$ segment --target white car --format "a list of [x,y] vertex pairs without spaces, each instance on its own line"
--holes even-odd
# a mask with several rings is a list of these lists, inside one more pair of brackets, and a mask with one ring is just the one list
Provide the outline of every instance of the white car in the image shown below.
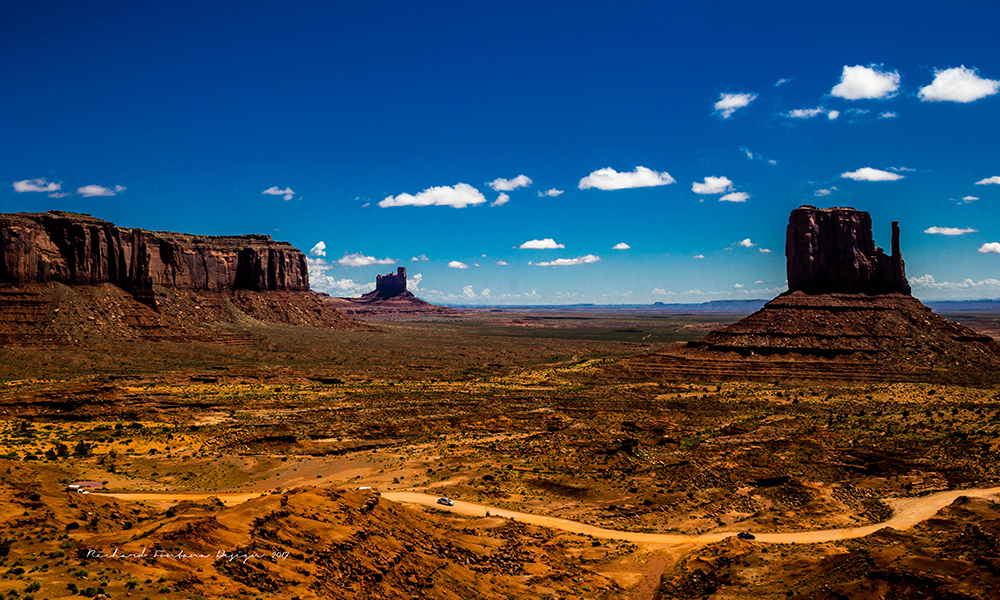
[[446,497],[440,497],[442,498],[438,498],[437,503],[443,505],[448,506],[452,506],[454,505],[454,501]]

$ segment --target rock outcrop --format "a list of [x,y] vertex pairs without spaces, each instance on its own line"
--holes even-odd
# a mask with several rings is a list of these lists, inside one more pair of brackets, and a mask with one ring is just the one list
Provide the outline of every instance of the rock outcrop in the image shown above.
[[285,242],[275,242],[267,235],[204,236],[123,228],[88,215],[54,211],[40,214],[18,213],[0,215],[0,284],[34,284],[57,282],[72,285],[114,284],[129,292],[138,300],[152,307],[156,306],[153,285],[187,290],[220,292],[240,290],[263,291],[304,291],[310,289],[304,253]]
[[624,367],[636,375],[669,379],[738,380],[916,381],[990,384],[1000,382],[1000,346],[992,338],[938,316],[909,293],[899,246],[899,227],[893,222],[892,254],[888,256],[873,244],[870,215],[850,208],[819,209],[805,205],[792,212],[787,231],[786,252],[789,289],[746,318],[687,344],[683,350],[630,359]]
[[904,265],[899,248],[899,222],[892,222],[892,254],[888,255],[874,245],[871,219],[869,213],[850,208],[837,207],[825,209],[804,205],[792,211],[786,233],[787,278],[789,292],[800,291],[810,294],[844,293],[883,294],[896,292],[909,295],[910,288],[905,277]]

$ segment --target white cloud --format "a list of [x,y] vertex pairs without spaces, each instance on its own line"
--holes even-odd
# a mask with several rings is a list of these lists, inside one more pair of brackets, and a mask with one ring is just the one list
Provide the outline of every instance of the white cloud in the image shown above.
[[657,172],[638,165],[633,172],[620,173],[609,167],[600,169],[581,179],[578,186],[580,190],[592,188],[603,190],[613,190],[660,186],[675,183],[675,179],[665,172]]
[[897,118],[897,113],[892,111],[884,111],[886,112],[882,112],[879,116],[880,119],[888,119]]
[[290,187],[283,190],[276,186],[272,186],[272,187],[262,192],[262,194],[269,195],[279,195],[284,197],[282,198],[286,201],[292,200],[294,192]]
[[720,114],[722,118],[726,119],[730,118],[735,111],[746,106],[758,97],[756,93],[720,93],[720,99],[714,104],[715,112]]
[[519,249],[557,249],[566,248],[563,244],[558,243],[553,239],[548,238],[544,239],[538,239],[527,241],[520,245]]
[[476,297],[474,290],[472,285],[467,285],[463,287],[463,295],[465,298],[472,299]]
[[495,191],[511,191],[523,187],[529,186],[533,183],[531,179],[522,174],[512,179],[508,179],[498,178],[486,184]]
[[116,195],[121,192],[125,191],[127,188],[123,186],[117,185],[112,189],[97,185],[88,185],[80,188],[76,191],[84,197],[111,197]]
[[321,258],[306,257],[310,284],[310,288],[315,291],[327,293],[334,296],[351,297],[356,297],[375,289],[375,283],[357,283],[350,279],[337,279],[324,273],[333,266]]
[[[925,276],[910,278],[909,281],[914,288],[922,289],[945,290],[968,290],[975,291],[987,289],[996,289],[1000,288],[1000,280],[990,278],[985,280],[975,281],[971,279],[967,279],[961,282],[937,282],[933,276],[929,274],[925,274]],[[995,252],[1000,253],[1000,243],[985,244],[983,247],[993,245],[994,249],[984,251],[980,248],[980,252]]]
[[977,182],[976,181],[976,185],[988,185],[993,184],[1000,185],[1000,176],[991,176],[993,177],[986,178]]
[[669,294],[668,293],[665,289],[661,288],[655,288],[651,291],[653,295],[660,295],[664,296]]
[[46,178],[40,178],[36,179],[32,179],[13,182],[13,187],[17,193],[34,192],[58,192],[61,188],[61,183],[48,182]]
[[367,256],[360,252],[351,254],[345,252],[344,256],[336,262],[342,266],[355,267],[360,267],[374,265],[389,265],[397,263],[394,259],[389,258],[381,259],[377,259],[371,256]]
[[969,103],[996,94],[1000,89],[1000,81],[981,78],[976,68],[969,69],[963,66],[956,68],[935,70],[935,75],[931,84],[920,89],[918,95],[921,100],[927,102],[934,102],[947,101],[963,103]]
[[851,179],[858,181],[896,181],[905,177],[899,174],[866,167],[852,172],[844,172],[839,177]]
[[739,289],[744,287],[742,284],[738,283],[737,282],[734,286],[734,288]]
[[472,186],[464,183],[459,183],[454,186],[442,186],[429,188],[415,195],[403,194],[394,197],[390,196],[377,203],[381,208],[400,206],[451,206],[455,208],[464,208],[470,205],[475,205],[485,203],[486,199],[481,192]]
[[719,199],[720,202],[730,202],[739,203],[746,202],[749,197],[750,197],[748,193],[742,192],[734,192],[722,196]]
[[807,119],[815,117],[826,112],[826,107],[818,107],[811,109],[795,109],[783,114],[787,117],[798,119]]
[[58,192],[56,193],[52,193],[48,194],[48,197],[53,198],[62,198],[71,195],[71,193],[65,192]]
[[407,284],[408,290],[413,291],[420,291],[419,286],[422,281],[423,277],[422,273],[418,273],[409,277],[408,276]]
[[954,236],[965,235],[963,234],[978,232],[978,230],[970,228],[961,228],[933,226],[923,231],[927,234],[938,234],[948,236]]
[[980,199],[979,197],[971,196],[966,196],[962,198],[963,203],[970,203],[976,201]]
[[491,290],[488,288],[484,288],[481,294],[483,297],[489,299],[490,297]]
[[839,111],[835,110],[828,110],[827,113],[827,118],[830,120],[835,120],[839,117],[840,113]]
[[631,246],[626,243],[622,242],[623,243],[619,243],[612,247],[613,250],[626,250],[631,249]]
[[506,266],[509,264],[505,261],[501,260],[497,260],[496,263],[497,265]]
[[781,87],[781,86],[785,85],[791,81],[791,78],[780,78],[774,85],[774,87]]
[[702,254],[698,254],[698,255],[693,256],[693,258],[698,259],[703,259],[706,257]]
[[834,185],[829,188],[816,190],[813,195],[817,197],[822,197],[827,196],[833,193],[833,191],[836,191],[837,189]]
[[459,261],[450,261],[447,266],[450,268],[461,269],[465,269],[469,268],[468,265]]
[[505,193],[500,193],[496,201],[490,204],[491,207],[501,206],[509,201],[509,196]]
[[710,176],[704,178],[704,183],[693,182],[691,190],[695,193],[700,194],[720,194],[732,190],[732,181],[725,177],[718,177]]
[[771,250],[766,248],[761,248],[758,250],[762,253],[771,253]]
[[600,260],[599,256],[591,255],[585,255],[585,256],[569,259],[557,259],[553,261],[549,261],[534,263],[535,266],[568,266],[573,265],[588,264],[596,262]]
[[746,238],[735,245],[746,248],[751,248],[755,246],[756,246],[756,244],[752,242],[750,238]]
[[309,253],[311,256],[316,257],[326,256],[326,251],[325,253],[326,246],[324,241],[320,241],[311,248]]
[[992,242],[990,243],[985,243],[979,248],[978,253],[995,253],[1000,254],[1000,243],[996,242]]
[[844,65],[840,82],[829,92],[833,96],[851,100],[889,98],[896,95],[900,81],[900,74],[896,72],[885,72],[874,65],[867,67],[858,65],[851,67]]
[[422,255],[415,256],[410,259],[411,262],[427,261],[429,260],[427,256],[424,254],[420,254]]
[[564,191],[553,188],[543,192],[538,192],[538,197],[556,197],[564,193]]

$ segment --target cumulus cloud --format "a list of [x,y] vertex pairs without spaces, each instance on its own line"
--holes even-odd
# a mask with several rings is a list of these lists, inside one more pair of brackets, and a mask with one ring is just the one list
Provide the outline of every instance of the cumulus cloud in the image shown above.
[[422,281],[423,275],[420,273],[418,273],[409,277],[407,282],[407,286],[410,291],[420,291],[419,286]]
[[547,261],[536,263],[528,263],[536,266],[567,266],[584,264],[588,264],[600,261],[600,257],[590,254],[587,255],[570,259],[563,258],[552,261]]
[[693,256],[693,258],[698,259],[703,259],[706,257],[702,254],[698,254],[698,255]]
[[829,188],[816,190],[813,195],[817,197],[822,197],[830,195],[839,188],[832,186]]
[[935,102],[946,101],[964,103],[969,103],[996,94],[1000,89],[1000,81],[981,78],[976,68],[969,69],[963,66],[941,70],[935,70],[935,75],[931,84],[920,89],[918,95],[921,100],[927,102]]
[[377,259],[371,256],[367,256],[360,252],[351,254],[345,252],[344,256],[336,261],[342,266],[355,267],[360,267],[374,265],[389,265],[397,263],[394,259],[389,258],[381,259]]
[[663,296],[668,295],[668,292],[663,288],[655,288],[651,291],[653,295]]
[[476,297],[476,293],[475,293],[472,285],[467,285],[463,287],[463,295],[465,298],[472,299]]
[[665,172],[657,172],[638,165],[633,172],[620,173],[609,167],[598,170],[581,179],[578,186],[580,190],[592,188],[603,190],[613,190],[660,186],[675,183],[675,179]]
[[273,186],[263,191],[262,194],[267,195],[273,195],[282,196],[285,201],[293,200],[294,192],[289,186],[283,190],[276,186]]
[[965,228],[943,227],[933,226],[923,231],[927,234],[936,234],[948,236],[957,236],[977,232],[978,230],[971,228]]
[[978,253],[995,253],[1000,254],[1000,243],[996,242],[992,242],[990,243],[985,243],[979,248]]
[[450,206],[456,208],[464,208],[470,205],[475,205],[485,203],[486,199],[481,192],[472,186],[464,183],[459,183],[454,186],[442,186],[429,188],[415,195],[403,194],[394,197],[390,196],[379,202],[378,205],[383,208],[401,206]]
[[563,191],[553,188],[543,192],[538,192],[538,197],[556,197],[564,193]]
[[746,248],[751,248],[756,246],[756,244],[752,242],[750,238],[746,238],[738,243],[735,245]]
[[501,260],[497,260],[496,263],[497,265],[506,266],[509,264],[505,261]]
[[324,241],[320,241],[311,248],[309,252],[311,256],[316,257],[326,256],[326,245]]
[[423,254],[417,256],[415,256],[410,259],[411,262],[427,261],[429,260],[427,256]]
[[904,178],[904,176],[894,173],[880,170],[868,167],[864,167],[853,172],[846,172],[841,174],[840,177],[860,181],[894,181]]
[[757,98],[757,94],[753,93],[721,93],[720,98],[714,105],[715,110],[722,118],[726,119],[730,118],[735,111],[748,105]]
[[850,100],[891,98],[896,95],[900,81],[900,74],[895,71],[889,72],[881,70],[879,66],[873,65],[866,67],[858,65],[852,67],[844,65],[840,82],[831,90],[830,95]]
[[622,242],[623,243],[619,243],[612,247],[613,250],[626,250],[631,249],[631,246],[626,243]]
[[486,184],[496,192],[511,191],[522,187],[526,187],[532,185],[532,180],[528,177],[522,174],[512,179],[508,179],[498,178]]
[[896,112],[890,111],[883,111],[879,116],[880,119],[890,119],[895,118],[898,116]]
[[695,193],[700,194],[720,194],[732,190],[732,181],[725,177],[718,177],[710,176],[704,178],[704,183],[693,182],[691,190]]
[[108,188],[98,185],[89,185],[78,188],[77,192],[84,197],[111,197],[126,190],[127,188],[123,186],[117,185],[113,188]]
[[722,196],[719,199],[720,202],[730,202],[739,203],[746,202],[749,197],[750,197],[748,193],[742,192],[734,192]]
[[741,284],[739,283],[735,283],[737,284],[734,284],[734,288],[739,289],[745,287]]
[[501,206],[509,201],[509,196],[505,193],[500,193],[496,201],[490,204],[491,207]]
[[61,183],[52,182],[48,182],[46,178],[39,178],[12,182],[16,193],[35,192],[58,192],[61,188]]
[[356,297],[374,289],[375,283],[358,283],[350,279],[338,279],[325,273],[333,266],[322,258],[306,257],[311,290],[327,293],[334,296],[349,297]]
[[828,110],[827,113],[827,118],[830,120],[836,120],[839,116],[840,115],[839,111],[835,110]]
[[544,239],[538,239],[527,241],[520,245],[519,249],[561,249],[566,247],[562,244],[558,243],[553,239],[548,238]]
[[1000,176],[991,176],[993,177],[986,178],[977,182],[976,181],[976,185],[992,185],[990,184],[1000,185]]
[[980,199],[979,197],[971,196],[966,196],[962,198],[962,203],[969,203],[974,202]]
[[447,266],[450,268],[461,269],[465,269],[469,268],[467,264],[459,261],[450,261]]
[[[969,279],[959,282],[938,282],[931,274],[925,274],[924,276],[911,278],[908,280],[914,288],[921,289],[960,291],[965,290],[973,291],[992,290],[1000,289],[1000,280],[992,278],[978,281]],[[1000,253],[1000,243],[985,244],[983,247],[993,245],[995,249],[985,251],[981,248],[979,252],[995,252]]]
[[759,252],[764,253],[771,253],[771,250],[766,248],[761,248],[760,247]]

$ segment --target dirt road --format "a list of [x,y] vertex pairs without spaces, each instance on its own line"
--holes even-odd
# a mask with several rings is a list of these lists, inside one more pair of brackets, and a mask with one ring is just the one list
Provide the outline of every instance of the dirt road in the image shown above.
[[[415,492],[385,492],[381,495],[388,500],[428,506],[464,515],[482,517],[488,515],[509,518],[528,523],[600,538],[623,540],[651,547],[657,547],[716,542],[735,535],[736,531],[695,535],[642,533],[612,530],[554,517],[524,513],[455,500],[451,507],[438,504],[436,496]],[[894,510],[893,516],[885,522],[863,527],[786,533],[756,533],[756,541],[770,543],[818,543],[866,536],[886,527],[902,530],[909,528],[932,516],[960,496],[975,497],[986,497],[1000,494],[1000,487],[995,488],[946,491],[913,498],[891,498],[885,500]]]

